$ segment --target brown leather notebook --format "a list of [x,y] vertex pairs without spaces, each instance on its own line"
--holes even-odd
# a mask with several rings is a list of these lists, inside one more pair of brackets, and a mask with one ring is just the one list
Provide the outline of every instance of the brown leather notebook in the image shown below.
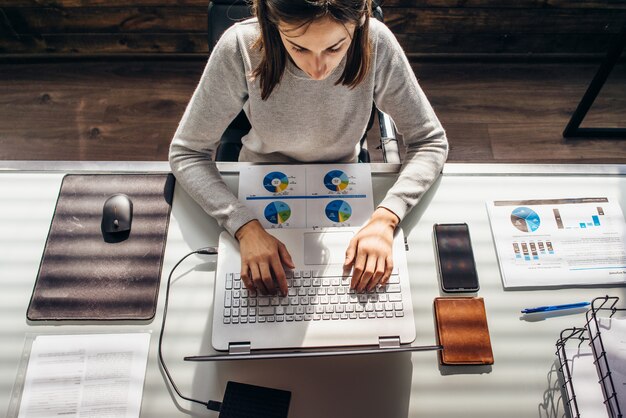
[[446,365],[491,365],[494,361],[483,298],[467,297],[439,297],[434,300],[435,317],[437,326],[438,342],[443,346],[443,350],[439,352],[441,364]]

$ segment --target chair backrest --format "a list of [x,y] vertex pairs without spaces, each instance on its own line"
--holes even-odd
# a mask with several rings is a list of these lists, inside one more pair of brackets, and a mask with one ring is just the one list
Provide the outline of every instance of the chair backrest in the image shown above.
[[251,6],[246,0],[211,0],[208,6],[208,45],[210,54],[222,34],[231,26],[238,21],[243,20],[252,16]]

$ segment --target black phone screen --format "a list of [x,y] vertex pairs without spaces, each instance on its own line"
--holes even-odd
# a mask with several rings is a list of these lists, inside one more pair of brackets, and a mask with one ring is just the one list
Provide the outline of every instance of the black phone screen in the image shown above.
[[442,287],[444,291],[452,292],[471,291],[477,291],[479,287],[477,274],[469,232],[467,224],[435,224],[434,229],[435,241]]

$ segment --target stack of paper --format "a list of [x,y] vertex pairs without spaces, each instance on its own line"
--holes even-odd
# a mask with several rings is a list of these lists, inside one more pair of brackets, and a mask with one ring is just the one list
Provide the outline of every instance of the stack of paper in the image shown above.
[[63,416],[122,418],[134,418],[139,417],[150,338],[148,333],[124,334],[60,335],[38,336],[33,342],[20,405],[19,418]]

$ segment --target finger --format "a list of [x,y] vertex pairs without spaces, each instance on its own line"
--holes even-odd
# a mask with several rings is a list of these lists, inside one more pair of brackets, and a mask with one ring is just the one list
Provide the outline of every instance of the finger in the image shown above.
[[347,267],[351,265],[354,261],[354,259],[356,252],[357,247],[353,240],[351,240],[346,252],[344,263],[344,267]]
[[260,263],[259,268],[262,280],[269,294],[274,295],[276,294],[276,289],[271,273],[270,269],[269,264],[265,263]]
[[263,282],[260,271],[258,267],[259,266],[255,264],[250,266],[249,265],[251,276],[252,274],[252,280],[257,290],[263,295],[267,295],[268,291]]
[[242,263],[241,268],[240,277],[243,283],[248,290],[252,291],[256,290],[253,282],[252,281],[250,274],[248,265],[244,263]]
[[273,272],[282,296],[287,296],[288,291],[288,287],[285,273],[282,265],[278,259],[274,258],[271,262],[271,268]]
[[281,242],[279,242],[278,248],[278,252],[281,262],[285,264],[287,267],[291,268],[295,268],[295,265],[285,245]]
[[393,270],[393,257],[389,256],[386,260],[385,267],[385,271],[384,276],[381,280],[380,284],[381,286],[385,286],[389,280]]
[[372,290],[379,284],[385,273],[385,259],[381,257],[378,257],[376,263],[375,271],[368,285],[367,290],[370,291]]
[[367,288],[373,276],[376,266],[377,258],[373,256],[368,257],[366,265],[362,275],[361,280],[357,288],[357,291],[365,291]]
[[364,271],[367,258],[365,254],[357,254],[354,262],[353,273],[351,283],[351,288],[356,290],[361,280],[362,275]]

